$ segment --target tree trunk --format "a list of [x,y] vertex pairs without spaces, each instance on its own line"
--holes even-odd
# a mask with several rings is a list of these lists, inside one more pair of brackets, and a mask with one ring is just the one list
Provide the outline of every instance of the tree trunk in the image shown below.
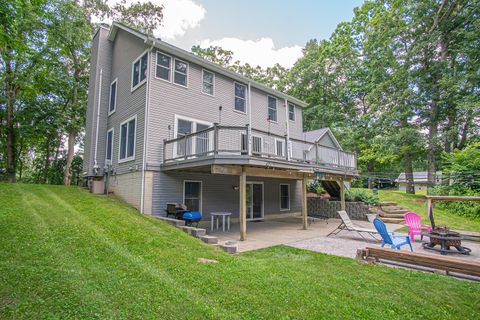
[[70,170],[73,158],[74,152],[75,140],[76,136],[76,132],[75,130],[71,130],[68,135],[68,144],[67,159],[64,171],[64,184],[66,185],[70,185],[71,183],[71,174]]
[[48,139],[46,142],[46,146],[44,164],[43,181],[42,181],[45,185],[48,181],[47,180],[48,176],[48,172],[50,164],[50,145],[51,139]]
[[[369,172],[369,176],[374,170],[374,164],[372,160],[369,160],[367,164],[367,171]],[[373,189],[374,186],[372,178],[369,177],[368,180],[368,189]]]
[[14,87],[12,83],[13,76],[13,71],[11,67],[11,61],[5,61],[6,67],[5,85],[6,103],[6,141],[7,163],[7,174],[9,182],[16,182],[16,166],[15,143],[14,116],[14,110],[15,100],[16,96]]
[[405,150],[403,151],[404,163],[405,178],[406,184],[406,193],[409,194],[415,194],[415,190],[413,172],[413,166],[410,152],[408,148],[404,148]]
[[[75,140],[77,133],[74,123],[70,125],[73,127],[68,130],[68,144],[67,159],[64,171],[64,185],[71,185],[71,174],[70,170],[73,158],[74,152]],[[76,119],[75,118],[75,114],[78,102],[78,92],[80,77],[81,70],[77,67],[74,72],[73,92],[72,105],[72,120]],[[75,65],[76,65],[75,57],[73,60]]]

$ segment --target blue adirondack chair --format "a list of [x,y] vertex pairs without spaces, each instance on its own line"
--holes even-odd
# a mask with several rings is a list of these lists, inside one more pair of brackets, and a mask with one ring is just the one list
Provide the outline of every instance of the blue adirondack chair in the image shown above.
[[373,222],[376,229],[381,236],[382,240],[381,246],[383,247],[387,244],[389,244],[393,250],[394,249],[400,250],[401,246],[405,245],[409,245],[411,251],[413,252],[413,248],[410,239],[409,235],[397,235],[392,232],[388,232],[387,228],[385,224],[381,219],[375,218]]

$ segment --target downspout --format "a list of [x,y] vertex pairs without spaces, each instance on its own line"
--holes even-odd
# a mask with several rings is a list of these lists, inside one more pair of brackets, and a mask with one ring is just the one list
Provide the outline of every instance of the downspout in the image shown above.
[[103,69],[100,69],[99,82],[99,91],[98,96],[99,94],[97,108],[96,128],[95,148],[94,159],[94,171],[98,170],[97,155],[98,143],[99,127],[100,111],[102,95],[101,96],[102,88],[102,83]]
[[290,160],[290,145],[289,147],[290,141],[289,122],[289,111],[288,102],[286,98],[284,98],[285,109],[286,119],[286,143],[287,145],[285,146],[286,154],[286,159],[289,160]]
[[[148,124],[149,114],[150,94],[149,96],[151,78],[150,76],[151,56],[151,52],[156,43],[153,40],[152,45],[148,50],[147,69],[147,77],[146,98],[144,126],[144,135],[143,152],[142,169],[141,192],[141,205],[140,212],[144,214],[145,183],[145,174],[147,154]],[[147,39],[144,41],[146,42],[149,40]]]
[[248,155],[251,156],[252,154],[252,140],[253,142],[252,133],[252,118],[251,99],[251,83],[249,80],[248,85],[248,98],[247,105],[248,109],[249,127],[248,138],[249,136],[248,147]]

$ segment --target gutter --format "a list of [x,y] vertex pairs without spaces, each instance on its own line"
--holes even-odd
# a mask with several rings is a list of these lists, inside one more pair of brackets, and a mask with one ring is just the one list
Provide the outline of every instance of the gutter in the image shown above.
[[98,144],[99,126],[100,112],[101,102],[102,94],[101,96],[102,89],[102,85],[103,69],[100,69],[99,80],[99,86],[98,101],[97,108],[96,129],[95,145],[94,162],[94,171],[98,170],[97,155]]

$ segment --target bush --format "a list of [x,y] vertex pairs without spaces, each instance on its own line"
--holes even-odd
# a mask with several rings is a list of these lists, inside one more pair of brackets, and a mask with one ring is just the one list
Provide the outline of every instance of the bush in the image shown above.
[[[465,216],[475,218],[480,218],[480,202],[466,201],[436,201],[435,204],[453,214]],[[460,196],[480,196],[480,191],[458,186],[437,186],[439,187],[429,188],[429,195]]]
[[378,205],[379,203],[378,197],[372,194],[369,190],[357,189],[346,190],[346,201],[355,202],[362,202],[369,205]]
[[321,182],[319,180],[315,180],[311,182],[310,182],[307,187],[307,191],[310,192],[311,192],[319,194],[323,194],[327,192],[323,189]]

